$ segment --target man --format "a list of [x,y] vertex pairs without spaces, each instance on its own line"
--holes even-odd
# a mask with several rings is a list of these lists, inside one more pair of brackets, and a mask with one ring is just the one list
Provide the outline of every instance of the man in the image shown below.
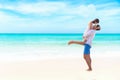
[[99,21],[99,19],[96,19],[92,21],[88,24],[88,28],[83,35],[83,41],[70,41],[68,42],[69,46],[71,44],[77,44],[84,45],[84,58],[88,66],[87,72],[88,71],[92,71],[91,63],[90,50],[92,43],[93,37],[94,39],[95,33],[96,31],[100,30],[100,26],[98,25]]

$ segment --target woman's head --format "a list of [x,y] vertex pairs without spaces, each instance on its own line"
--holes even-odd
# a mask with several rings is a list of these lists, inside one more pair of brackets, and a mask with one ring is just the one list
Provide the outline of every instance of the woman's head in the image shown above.
[[99,31],[101,29],[100,25],[96,25],[92,27],[94,28],[93,29],[97,31]]

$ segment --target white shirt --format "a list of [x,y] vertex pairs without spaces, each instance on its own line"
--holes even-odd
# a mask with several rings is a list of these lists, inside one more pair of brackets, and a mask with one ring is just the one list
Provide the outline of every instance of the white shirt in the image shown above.
[[92,41],[95,35],[96,31],[91,29],[88,29],[88,31],[87,29],[83,35],[86,40],[87,40],[85,44],[89,44],[91,46],[92,45]]

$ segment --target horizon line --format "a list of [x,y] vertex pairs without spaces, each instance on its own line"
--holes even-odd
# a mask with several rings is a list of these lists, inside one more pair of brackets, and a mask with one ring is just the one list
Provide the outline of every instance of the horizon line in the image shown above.
[[[0,33],[1,34],[84,34],[82,33]],[[120,34],[120,33],[96,33],[99,34]]]

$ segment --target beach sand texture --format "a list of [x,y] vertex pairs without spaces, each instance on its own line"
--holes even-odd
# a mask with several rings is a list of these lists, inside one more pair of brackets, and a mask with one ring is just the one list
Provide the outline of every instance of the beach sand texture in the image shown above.
[[24,61],[6,62],[0,62],[0,80],[120,80],[120,75],[119,77],[120,71],[120,58],[118,57],[115,58],[111,57],[94,57],[92,61],[93,65],[93,71],[86,71],[87,67],[86,63],[85,62],[82,58],[70,58],[52,59],[40,60],[28,61]]

